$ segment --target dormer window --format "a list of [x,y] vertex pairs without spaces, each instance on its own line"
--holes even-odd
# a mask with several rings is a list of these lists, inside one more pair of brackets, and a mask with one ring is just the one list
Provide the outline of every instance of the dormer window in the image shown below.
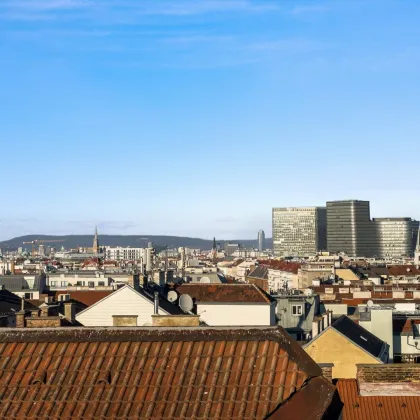
[[301,316],[303,313],[303,306],[301,305],[292,305],[292,315],[295,316]]

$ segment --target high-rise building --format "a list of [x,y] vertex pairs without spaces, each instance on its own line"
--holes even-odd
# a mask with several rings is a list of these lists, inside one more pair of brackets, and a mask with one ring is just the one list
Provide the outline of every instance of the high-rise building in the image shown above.
[[343,252],[352,257],[374,257],[377,253],[377,242],[375,236],[374,225],[370,218],[370,205],[368,201],[352,200],[339,201],[327,202],[327,250],[334,253]]
[[263,230],[259,230],[258,235],[258,251],[261,252],[264,250],[265,246],[265,232]]
[[419,222],[411,219],[412,218],[374,218],[373,221],[378,248],[377,249],[377,256],[383,258],[390,258],[413,257],[416,246],[416,242],[419,226]]
[[315,255],[318,251],[326,249],[326,211],[325,207],[290,207],[286,208],[273,208],[272,216],[273,238],[273,251],[275,256],[306,256]]
[[418,268],[420,265],[420,227],[417,234],[417,240],[414,257],[414,263]]

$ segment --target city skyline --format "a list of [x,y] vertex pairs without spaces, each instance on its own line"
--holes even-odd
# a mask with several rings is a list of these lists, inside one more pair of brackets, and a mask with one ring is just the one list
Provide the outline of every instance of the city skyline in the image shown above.
[[0,81],[3,100],[0,106],[1,165],[3,206],[0,212],[0,240],[31,233],[59,234],[88,233],[96,223],[102,232],[112,234],[159,234],[228,239],[254,238],[259,228],[271,236],[271,208],[294,206],[322,206],[328,201],[354,198],[370,201],[372,217],[410,217],[420,220],[420,195],[416,166],[408,160],[417,145],[420,132],[418,125],[420,56],[418,17],[420,4],[412,0],[403,3],[396,0],[322,2],[241,0],[207,1],[159,1],[7,0],[0,2],[0,39],[4,64]]

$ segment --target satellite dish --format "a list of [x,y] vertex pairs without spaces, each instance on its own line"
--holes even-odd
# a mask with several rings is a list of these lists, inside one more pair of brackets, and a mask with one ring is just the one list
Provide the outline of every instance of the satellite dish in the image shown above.
[[367,305],[370,309],[372,306],[373,308],[374,304],[372,300],[368,300]]
[[200,283],[204,284],[208,284],[212,282],[211,281],[209,277],[203,277],[200,279]]
[[178,299],[178,295],[176,291],[172,290],[168,292],[167,298],[169,302],[173,303]]
[[181,309],[185,312],[190,312],[193,308],[193,301],[190,295],[186,294],[184,294],[180,296],[179,301],[179,305]]

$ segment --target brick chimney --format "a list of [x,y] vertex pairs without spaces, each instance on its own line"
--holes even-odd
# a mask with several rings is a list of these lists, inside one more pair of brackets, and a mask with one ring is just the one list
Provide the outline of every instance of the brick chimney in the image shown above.
[[420,364],[358,364],[356,377],[358,382],[360,396],[420,396]]
[[323,376],[328,380],[331,382],[332,382],[332,370],[334,366],[334,364],[332,363],[320,363],[317,365],[319,365],[322,371]]
[[25,318],[26,312],[21,310],[22,311],[17,312],[16,315],[16,328],[24,328],[25,326]]
[[152,325],[156,327],[195,327],[199,326],[199,315],[152,315]]
[[71,302],[65,302],[64,305],[64,318],[68,321],[73,324],[75,323],[75,304]]

